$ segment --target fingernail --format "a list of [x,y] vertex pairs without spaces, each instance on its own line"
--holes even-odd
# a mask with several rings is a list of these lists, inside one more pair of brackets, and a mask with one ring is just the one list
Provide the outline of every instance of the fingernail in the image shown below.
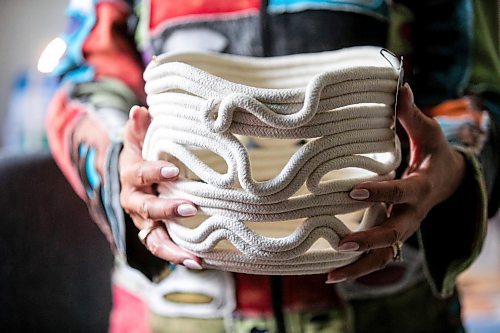
[[341,252],[349,252],[358,250],[360,246],[359,245],[358,243],[354,242],[346,242],[338,247],[338,251]]
[[412,90],[410,86],[406,81],[404,85],[408,91],[410,100],[410,103],[414,104],[414,96]]
[[177,207],[177,213],[181,216],[192,216],[196,214],[198,210],[197,209],[197,208],[192,205],[188,204],[182,204]]
[[129,113],[129,119],[133,119],[134,115],[137,111],[139,108],[139,106],[135,105],[133,106],[132,107]]
[[161,168],[160,172],[162,177],[167,178],[171,178],[175,177],[179,175],[179,170],[177,167],[173,166],[168,166]]
[[353,189],[349,194],[352,199],[359,200],[364,200],[369,198],[370,194],[368,190],[364,189]]
[[189,269],[196,270],[202,270],[202,266],[197,262],[191,259],[186,259],[183,261],[183,265]]
[[386,214],[386,218],[389,219],[391,216],[393,208],[393,204],[389,204],[387,208]]
[[342,274],[337,274],[332,276],[330,275],[325,283],[328,284],[339,283],[347,280],[347,278]]

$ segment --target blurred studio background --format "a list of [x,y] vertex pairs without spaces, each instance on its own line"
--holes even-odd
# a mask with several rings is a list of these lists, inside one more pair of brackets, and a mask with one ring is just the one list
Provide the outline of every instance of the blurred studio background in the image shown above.
[[[50,70],[52,63],[65,48],[56,38],[64,29],[65,22],[64,13],[68,0],[0,0],[0,215],[0,332],[11,332],[13,328],[23,327],[23,331],[102,332],[106,330],[111,303],[110,288],[111,255],[106,241],[89,217],[86,209],[69,187],[50,157],[44,130],[44,118],[48,103],[58,84],[57,80],[42,73]],[[490,221],[488,235],[481,258],[461,278],[459,286],[462,290],[464,318],[468,331],[473,333],[500,332],[500,221],[497,216],[496,221]],[[33,202],[44,202],[46,209],[35,211],[30,207],[43,207]]]
[[[44,128],[44,119],[49,101],[58,84],[56,80],[42,73],[53,67],[53,62],[64,49],[59,40],[51,42],[65,30],[65,10],[69,0],[0,0],[0,217],[0,332],[106,332],[111,304],[110,276],[112,259],[108,244],[88,215],[87,209],[70,188],[49,155]],[[45,59],[39,59],[47,47]]]

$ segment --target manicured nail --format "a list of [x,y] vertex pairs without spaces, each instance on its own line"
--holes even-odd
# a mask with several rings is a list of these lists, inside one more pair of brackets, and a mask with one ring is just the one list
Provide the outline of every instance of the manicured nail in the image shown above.
[[408,91],[410,100],[410,103],[414,104],[414,96],[412,90],[410,86],[406,81],[404,85]]
[[140,107],[136,105],[134,105],[131,109],[129,113],[129,119],[133,119],[134,116],[137,111]]
[[183,261],[183,265],[189,269],[196,270],[202,270],[202,266],[197,262],[191,259],[186,259]]
[[364,189],[353,189],[349,194],[352,199],[359,200],[364,200],[369,198],[370,194],[368,190]]
[[177,213],[181,216],[191,216],[196,215],[197,211],[198,211],[196,207],[192,205],[188,204],[182,204],[177,207]]
[[161,168],[160,174],[161,172],[162,177],[167,178],[171,178],[175,177],[179,175],[179,170],[177,167],[173,166],[168,166]]
[[386,218],[390,219],[389,218],[391,217],[393,208],[393,204],[389,204],[386,211]]
[[339,283],[347,280],[347,278],[342,274],[335,274],[337,275],[329,276],[326,282],[324,283],[328,284]]
[[338,251],[341,252],[348,252],[355,251],[359,249],[359,244],[355,242],[346,242],[338,247]]

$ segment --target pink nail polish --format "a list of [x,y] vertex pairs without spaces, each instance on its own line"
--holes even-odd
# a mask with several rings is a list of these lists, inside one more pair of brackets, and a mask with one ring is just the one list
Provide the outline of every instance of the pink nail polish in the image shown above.
[[331,276],[330,274],[325,283],[328,284],[339,283],[347,280],[347,279],[343,274],[340,274],[336,275]]
[[161,168],[160,172],[162,177],[167,178],[171,178],[175,177],[179,175],[179,170],[177,167],[173,166],[168,166]]
[[139,108],[139,106],[135,105],[131,108],[131,109],[129,113],[129,119],[133,119],[135,114]]
[[413,92],[410,86],[406,81],[404,85],[408,91],[410,102],[411,103],[413,104],[414,102],[414,97]]
[[202,266],[198,263],[195,261],[191,259],[186,259],[183,261],[183,265],[189,269],[196,270],[201,270],[202,268]]
[[391,217],[393,208],[393,204],[389,204],[387,208],[386,215],[387,218],[389,219]]
[[186,216],[184,217],[196,215],[197,211],[198,211],[196,207],[192,205],[188,204],[182,204],[177,207],[177,213],[181,216]]
[[341,252],[348,252],[355,251],[359,249],[359,244],[355,242],[346,242],[338,247],[338,251]]
[[344,278],[340,278],[342,279],[330,279],[326,280],[325,284],[326,283],[327,284],[338,283],[343,282],[348,279]]
[[364,189],[353,189],[349,194],[352,199],[359,200],[364,200],[369,198],[370,194],[368,190]]

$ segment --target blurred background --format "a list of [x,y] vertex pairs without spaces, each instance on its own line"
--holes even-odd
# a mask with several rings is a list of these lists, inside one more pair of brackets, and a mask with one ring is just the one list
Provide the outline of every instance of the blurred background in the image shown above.
[[[70,188],[51,158],[44,131],[44,119],[48,104],[58,84],[56,79],[44,75],[37,69],[40,56],[49,43],[65,30],[65,9],[69,0],[0,0],[0,332],[106,332],[111,308],[111,284],[110,279],[112,259],[108,244],[88,215],[87,209]],[[51,65],[50,57],[41,66],[42,71]]]
[[[45,63],[38,64],[40,56],[47,45],[63,31],[65,23],[64,14],[67,0],[0,0],[0,206],[1,210],[0,229],[0,330],[20,322],[30,331],[105,331],[111,302],[109,276],[112,260],[105,239],[90,220],[83,205],[72,192],[49,157],[43,126],[47,105],[58,84],[56,80],[41,73],[36,66],[50,67],[50,56]],[[500,332],[500,222],[498,216],[495,221],[490,221],[490,230],[480,259],[461,277],[459,287],[462,291],[464,316],[468,331],[473,333]],[[49,212],[30,211],[27,202],[41,200],[55,207],[56,216]],[[69,201],[61,204],[61,194]],[[26,212],[22,215],[14,214],[15,210]],[[63,187],[63,192],[52,192]],[[36,223],[40,219],[46,223]]]
[[[47,102],[54,87],[54,81],[42,75],[37,70],[37,63],[41,53],[49,42],[60,34],[64,29],[65,20],[64,13],[68,0],[46,0],[40,1],[18,0],[0,0],[0,60],[0,124],[0,136],[3,146],[21,146],[26,149],[33,149],[42,148],[43,142],[38,141],[42,135],[39,126],[43,124],[43,114]],[[30,96],[29,101],[23,98],[26,94]],[[14,111],[13,104],[18,105]]]

